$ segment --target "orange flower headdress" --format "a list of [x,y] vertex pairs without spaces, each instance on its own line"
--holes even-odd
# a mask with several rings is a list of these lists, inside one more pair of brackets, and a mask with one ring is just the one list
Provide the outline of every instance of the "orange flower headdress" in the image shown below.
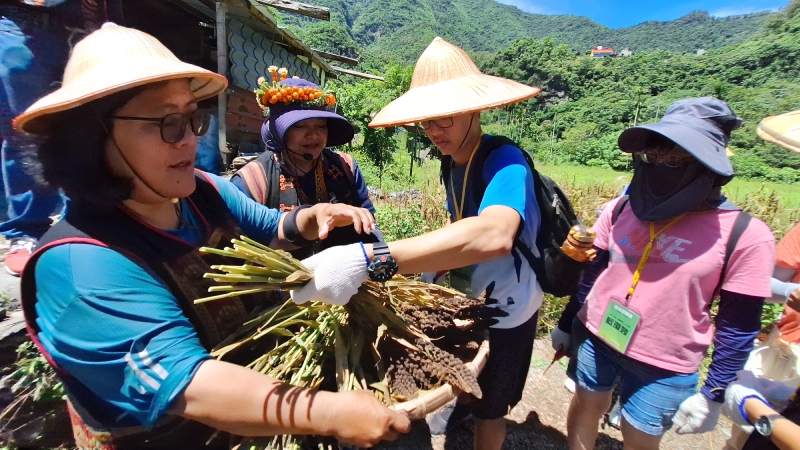
[[270,106],[284,106],[294,103],[300,103],[300,107],[333,107],[336,103],[336,98],[332,92],[327,92],[312,83],[295,76],[287,80],[288,70],[285,68],[279,68],[275,66],[271,66],[267,69],[271,76],[271,82],[262,76],[257,80],[258,88],[254,91],[259,105],[266,113]]

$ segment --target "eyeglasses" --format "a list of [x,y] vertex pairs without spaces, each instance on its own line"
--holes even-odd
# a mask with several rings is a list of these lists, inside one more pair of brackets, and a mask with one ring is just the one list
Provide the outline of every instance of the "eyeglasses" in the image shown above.
[[676,168],[680,167],[687,162],[692,159],[691,155],[684,151],[680,152],[672,151],[668,152],[650,151],[638,152],[637,154],[644,163],[663,165],[672,168]]
[[111,116],[110,119],[121,120],[132,120],[139,121],[156,122],[160,124],[160,131],[161,139],[166,143],[172,144],[178,142],[183,138],[187,125],[191,125],[191,131],[196,136],[202,136],[208,131],[210,120],[210,111],[206,109],[199,109],[189,115],[181,113],[174,113],[168,114],[160,118],[135,117],[127,116]]
[[432,120],[428,120],[419,122],[420,127],[424,130],[429,130],[432,124],[436,125],[438,128],[442,129],[449,128],[453,126],[453,117],[447,117],[439,119]]

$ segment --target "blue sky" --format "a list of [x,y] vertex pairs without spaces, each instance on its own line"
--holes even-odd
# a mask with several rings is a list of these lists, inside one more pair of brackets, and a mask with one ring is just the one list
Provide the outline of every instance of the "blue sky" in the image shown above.
[[713,16],[722,17],[766,10],[777,10],[788,5],[789,0],[673,0],[669,1],[657,0],[535,0],[496,0],[502,3],[513,5],[527,12],[542,14],[564,14],[586,16],[604,25],[615,28],[632,26],[650,20],[667,21],[675,19],[695,10],[706,10]]

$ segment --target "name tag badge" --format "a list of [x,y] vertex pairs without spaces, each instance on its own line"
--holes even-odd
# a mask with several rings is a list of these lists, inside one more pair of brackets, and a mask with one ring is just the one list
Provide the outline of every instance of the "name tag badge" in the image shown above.
[[602,319],[598,332],[598,336],[605,342],[613,348],[621,353],[625,353],[636,330],[641,318],[637,313],[622,305],[621,299],[613,296]]
[[450,285],[452,288],[462,292],[469,297],[473,297],[472,289],[471,282],[472,284],[473,267],[472,265],[461,268],[450,270]]

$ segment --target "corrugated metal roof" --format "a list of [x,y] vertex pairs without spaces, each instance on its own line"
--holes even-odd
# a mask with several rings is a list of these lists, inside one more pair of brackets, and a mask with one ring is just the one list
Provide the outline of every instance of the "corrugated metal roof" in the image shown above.
[[231,80],[233,84],[244,89],[255,89],[258,77],[268,77],[267,68],[271,65],[288,68],[289,76],[298,76],[318,84],[320,80],[315,69],[282,46],[269,39],[266,34],[252,28],[233,17],[228,17],[228,30],[229,58],[231,62]]

